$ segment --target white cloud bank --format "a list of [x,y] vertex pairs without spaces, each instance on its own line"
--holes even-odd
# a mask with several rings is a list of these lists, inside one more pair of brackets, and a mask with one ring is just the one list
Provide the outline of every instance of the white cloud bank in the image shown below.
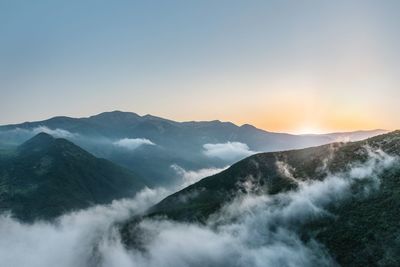
[[[258,267],[269,266],[337,266],[326,250],[315,241],[311,240],[305,243],[296,232],[300,226],[315,218],[327,215],[326,206],[349,196],[351,185],[357,180],[368,180],[375,184],[381,172],[395,163],[396,159],[378,151],[370,154],[369,160],[362,164],[355,165],[347,172],[328,176],[324,181],[317,181],[299,182],[299,189],[292,191],[278,194],[273,196],[248,194],[237,197],[233,202],[226,205],[204,225],[171,222],[167,220],[145,220],[138,225],[143,233],[147,233],[144,244],[145,252],[133,250],[119,255],[125,258],[106,257],[110,260],[105,265],[114,266],[142,266],[146,267],[161,266],[172,266],[176,267],[197,266],[254,266]],[[105,246],[102,251],[109,252],[109,247]]]
[[148,139],[142,138],[133,138],[135,139],[127,138],[123,138],[125,139],[121,139],[115,142],[113,142],[114,145],[118,147],[123,148],[130,150],[134,150],[143,145],[155,145],[153,142]]
[[[155,190],[145,189],[133,200],[117,201],[108,206],[99,206],[83,211],[63,216],[54,224],[39,222],[29,225],[22,224],[5,216],[0,217],[0,257],[2,265],[18,267],[22,266],[41,267],[53,266],[66,267],[72,266],[80,267],[89,266],[112,267],[167,267],[228,266],[232,267],[297,266],[335,266],[334,262],[319,244],[312,240],[306,243],[300,239],[296,231],[298,227],[313,218],[327,215],[326,206],[347,197],[354,182],[361,179],[371,181],[379,186],[378,174],[398,161],[380,151],[369,152],[369,158],[364,164],[355,164],[347,173],[331,174],[322,181],[299,182],[299,188],[295,190],[271,196],[246,194],[238,197],[232,202],[223,207],[221,211],[210,218],[206,225],[191,223],[178,223],[162,219],[144,220],[138,224],[141,235],[142,250],[133,249],[129,250],[124,247],[114,223],[128,218],[131,214],[140,213],[169,193],[164,189]],[[198,178],[201,172],[186,172],[182,174]]]
[[247,144],[239,142],[225,142],[227,143],[208,144],[204,144],[203,147],[204,151],[203,152],[206,156],[214,158],[218,158],[224,160],[231,161],[246,157],[256,153],[258,152],[252,151],[250,150]]
[[[169,192],[163,189],[157,189],[155,190],[146,188],[137,194],[135,198],[116,201],[109,205],[98,206],[85,210],[65,215],[59,218],[55,223],[39,222],[32,224],[22,224],[15,220],[5,215],[0,216],[0,250],[1,266],[26,267],[24,266],[37,267],[50,267],[54,266],[65,267],[74,267],[99,266],[94,263],[99,255],[96,255],[96,247],[101,245],[103,242],[108,243],[113,241],[108,238],[114,237],[116,228],[112,226],[117,222],[125,219],[134,214],[140,213],[166,196]],[[117,250],[116,246],[113,251]]]

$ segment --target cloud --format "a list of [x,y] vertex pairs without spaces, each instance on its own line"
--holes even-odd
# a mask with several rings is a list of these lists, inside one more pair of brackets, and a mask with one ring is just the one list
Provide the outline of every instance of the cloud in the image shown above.
[[[0,255],[2,266],[10,266],[21,267],[25,266],[38,267],[45,267],[58,266],[62,267],[81,266],[91,266],[102,255],[96,255],[96,247],[100,246],[103,242],[109,243],[115,234],[116,229],[113,225],[117,222],[125,219],[134,214],[139,214],[171,192],[164,189],[152,189],[146,188],[137,194],[135,198],[116,201],[109,205],[98,206],[85,210],[68,214],[61,217],[54,223],[42,222],[37,222],[33,224],[23,224],[5,215],[0,217]],[[123,252],[122,246],[119,250]]]
[[54,129],[51,129],[45,126],[39,126],[34,128],[29,129],[25,129],[17,127],[13,129],[8,130],[0,131],[0,144],[11,145],[19,145],[31,138],[39,133],[43,132],[51,135],[57,138],[64,138],[76,141],[77,140],[82,138],[82,136],[76,133],[73,133],[63,129],[58,128]]
[[227,143],[208,144],[204,144],[203,147],[204,151],[203,152],[206,156],[214,158],[217,158],[229,161],[238,160],[236,159],[244,158],[253,154],[258,153],[249,149],[248,145],[240,142],[225,142]]
[[136,138],[132,139],[128,138],[123,138],[125,139],[121,139],[115,142],[113,142],[114,145],[118,147],[123,148],[130,150],[134,150],[143,145],[155,145],[153,142],[147,139],[143,138]]
[[[28,266],[37,267],[58,266],[62,267],[75,266],[127,267],[132,266],[148,267],[227,266],[237,267],[248,266],[335,266],[335,262],[320,244],[312,240],[306,242],[300,238],[297,231],[300,226],[319,216],[330,216],[326,208],[330,203],[337,202],[351,195],[350,187],[358,180],[370,181],[379,186],[378,177],[381,172],[398,161],[379,150],[373,152],[366,149],[368,157],[365,162],[351,165],[348,170],[342,173],[328,174],[324,180],[308,181],[298,181],[298,189],[273,195],[242,194],[226,205],[203,225],[192,223],[180,223],[162,219],[146,219],[137,224],[141,234],[141,249],[128,249],[123,245],[116,224],[135,214],[140,214],[171,192],[165,189],[144,189],[133,199],[116,201],[109,205],[96,207],[62,216],[54,223],[37,222],[29,225],[20,223],[4,215],[0,217],[0,257],[4,266]],[[178,172],[196,179],[208,174],[211,170],[188,171],[178,168]],[[291,166],[283,166],[289,170]]]
[[[313,240],[305,242],[299,237],[298,228],[316,217],[331,216],[325,208],[331,203],[339,201],[349,196],[351,185],[359,179],[375,181],[382,171],[395,163],[396,159],[378,151],[369,153],[369,158],[366,162],[353,165],[347,172],[328,175],[324,180],[318,181],[299,182],[299,188],[295,190],[275,195],[259,195],[247,194],[239,196],[232,202],[223,207],[221,211],[211,217],[205,225],[182,223],[165,220],[143,220],[139,226],[141,231],[148,234],[144,245],[145,251],[127,251],[125,255],[128,262],[135,266],[258,266],[336,266],[335,262],[319,243]],[[110,261],[108,265],[112,266],[118,263]],[[105,247],[103,251],[108,251],[109,247]]]
[[197,170],[186,170],[178,165],[174,164],[175,165],[171,165],[171,168],[175,170],[175,171],[182,179],[182,183],[180,187],[183,188],[188,186],[204,178],[218,173],[228,168],[230,166],[228,166],[221,168],[205,168]]
[[54,129],[51,129],[45,126],[39,126],[32,129],[33,134],[37,134],[43,132],[51,135],[57,138],[73,138],[78,136],[78,134],[69,132],[69,131],[62,129],[58,128]]
[[[130,262],[125,266],[141,266],[146,267],[161,266],[182,267],[191,266],[195,267],[206,266],[253,266],[257,267],[270,266],[331,266],[331,258],[326,254],[315,244],[304,245],[298,237],[281,230],[267,237],[263,228],[263,221],[257,221],[262,224],[256,225],[254,220],[242,224],[236,223],[221,226],[216,229],[207,226],[185,223],[180,223],[164,220],[144,220],[140,225],[142,231],[155,234],[147,241],[145,254],[137,251],[126,251],[124,262]],[[108,260],[103,266],[117,266],[122,260],[106,256]],[[101,250],[107,253],[111,249],[106,245]],[[262,218],[256,215],[257,219]]]
[[53,129],[46,126],[39,126],[34,128],[28,129],[17,128],[10,130],[0,131],[0,137],[4,142],[12,144],[20,144],[31,138],[35,135],[42,132],[49,134],[57,138],[64,138],[74,142],[79,145],[84,147],[88,146],[95,149],[93,150],[97,151],[97,147],[102,147],[103,149],[110,148],[120,148],[130,150],[134,150],[143,145],[156,145],[151,141],[144,138],[126,138],[120,139],[116,141],[106,137],[90,136],[80,134],[71,132],[67,130],[59,128]]

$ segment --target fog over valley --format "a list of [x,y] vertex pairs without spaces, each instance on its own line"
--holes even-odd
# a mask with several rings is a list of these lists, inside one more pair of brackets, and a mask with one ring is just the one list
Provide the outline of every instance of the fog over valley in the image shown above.
[[400,1],[349,0],[329,1],[290,0],[286,1],[117,1],[75,0],[63,1],[0,1],[0,177],[0,267],[400,267],[400,112],[399,108],[400,60]]
[[[219,131],[224,131],[225,125],[204,126],[201,122],[195,127],[198,137],[183,142],[193,142],[192,150],[169,145],[167,141],[169,122],[160,126],[157,118],[157,127],[139,134],[118,133],[114,125],[113,137],[104,129],[104,134],[91,135],[89,127],[51,128],[43,122],[22,125],[2,126],[1,133],[4,138],[1,153],[2,205],[0,221],[0,257],[7,266],[248,266],[324,266],[351,265],[374,259],[365,256],[364,246],[376,246],[366,241],[356,247],[358,254],[364,256],[355,260],[347,258],[346,252],[329,240],[339,224],[356,224],[363,218],[342,212],[347,206],[359,202],[358,213],[363,214],[363,203],[395,193],[398,183],[400,147],[399,131],[356,142],[343,142],[284,152],[260,152],[269,149],[265,146],[255,147],[256,141],[247,135],[241,136],[240,127],[231,125],[240,132],[235,136],[219,135]],[[394,253],[398,242],[394,234],[384,253],[376,255],[384,264],[398,260]],[[174,122],[174,135],[186,136],[185,131],[191,131],[193,124],[188,128]],[[272,138],[284,138],[303,139],[301,135],[273,134]],[[168,170],[169,174],[155,180],[148,174],[163,173]],[[326,142],[326,136],[312,136],[314,142]],[[266,141],[272,134],[256,129]],[[200,133],[203,127],[210,131],[205,140]],[[105,156],[108,160],[95,157],[90,152],[98,156]],[[384,231],[378,223],[376,232]],[[151,163],[160,159],[164,164]],[[75,144],[82,145],[89,153]]]
[[[6,266],[191,266],[286,266],[334,266],[338,264],[322,244],[312,238],[303,241],[301,234],[302,228],[310,222],[336,216],[327,208],[353,197],[352,187],[356,185],[360,186],[358,198],[367,198],[379,190],[382,173],[398,164],[398,158],[381,151],[366,147],[361,149],[366,156],[362,163],[354,163],[348,166],[344,172],[331,173],[326,169],[319,172],[327,172],[324,180],[305,180],[293,178],[298,188],[276,194],[269,195],[256,177],[248,176],[239,187],[243,189],[236,197],[224,204],[218,212],[214,213],[203,223],[191,221],[179,221],[171,220],[166,217],[144,217],[135,223],[133,235],[135,246],[126,246],[120,234],[121,223],[133,217],[145,215],[147,209],[168,195],[182,188],[145,188],[134,197],[116,201],[111,204],[97,206],[63,215],[50,222],[40,220],[30,224],[22,223],[6,214],[1,215],[0,228],[2,238],[0,242],[0,257]],[[197,171],[187,171],[178,166],[173,166],[185,187],[206,176],[218,173],[219,169],[204,169]],[[180,201],[190,201],[190,195]],[[290,169],[286,172],[292,174]]]

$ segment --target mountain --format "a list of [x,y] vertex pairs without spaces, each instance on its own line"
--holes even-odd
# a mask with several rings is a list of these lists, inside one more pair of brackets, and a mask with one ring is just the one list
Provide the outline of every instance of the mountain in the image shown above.
[[[317,135],[319,136],[323,136],[329,138],[334,142],[341,142],[358,141],[362,140],[378,135],[383,134],[389,132],[387,130],[379,129],[375,129],[377,130],[364,131],[342,132],[323,134]],[[305,136],[317,136],[315,135],[309,134],[307,135],[302,135]]]
[[385,130],[380,130],[362,131],[314,135],[295,135],[283,133],[277,133],[265,131],[248,124],[238,126],[230,122],[222,122],[218,120],[210,121],[200,121],[178,122],[150,115],[139,116],[138,114],[130,112],[112,111],[114,112],[106,112],[86,118],[72,118],[63,116],[55,117],[47,120],[0,126],[0,132],[5,132],[15,130],[32,130],[38,127],[46,127],[53,130],[63,130],[73,134],[112,138],[147,138],[158,144],[168,146],[185,143],[191,146],[198,145],[202,145],[206,143],[220,143],[229,141],[234,142],[242,142],[247,144],[249,148],[255,151],[273,151],[297,148],[298,147],[306,147],[334,141],[338,139],[349,139],[346,141],[356,141],[386,132]]
[[[105,158],[137,172],[141,176],[147,178],[146,182],[156,185],[168,185],[172,182],[177,182],[176,173],[170,166],[175,164],[189,170],[214,167],[224,167],[257,152],[267,152],[302,148],[330,143],[339,140],[355,141],[385,132],[381,130],[360,132],[328,134],[322,135],[297,135],[268,132],[247,124],[238,126],[230,122],[212,121],[200,121],[178,122],[150,115],[140,116],[136,113],[112,111],[85,118],[55,117],[47,120],[10,125],[0,126],[0,147],[8,148],[21,143],[32,137],[36,133],[44,131],[58,137],[66,138],[98,157]],[[116,145],[121,140],[132,145],[130,146]]]
[[[272,211],[257,223],[273,232],[283,227],[295,232],[304,243],[313,243],[309,240],[315,240],[327,250],[337,264],[344,266],[400,266],[400,231],[399,226],[400,214],[400,130],[357,142],[339,143],[297,150],[256,154],[238,162],[219,174],[208,177],[180,191],[169,196],[148,210],[144,218],[167,218],[180,222],[198,223],[207,225],[214,221],[217,225],[222,222],[215,220],[240,209],[240,204],[229,210],[229,203],[245,198],[249,195],[260,196],[268,196],[260,210],[252,211],[251,206],[254,200],[244,203],[244,213],[251,218],[265,210]],[[121,233],[126,244],[133,247],[138,245],[136,226],[140,218],[134,218],[122,226]],[[263,224],[263,220],[276,220],[276,222]]]
[[31,221],[35,219],[52,219],[66,212],[84,208],[96,204],[110,203],[114,199],[133,196],[138,190],[142,189],[145,185],[140,178],[129,170],[118,166],[108,160],[97,158],[67,140],[53,137],[45,133],[40,133],[22,144],[16,150],[3,151],[0,155],[0,210],[4,212],[10,210],[14,216],[25,221]]

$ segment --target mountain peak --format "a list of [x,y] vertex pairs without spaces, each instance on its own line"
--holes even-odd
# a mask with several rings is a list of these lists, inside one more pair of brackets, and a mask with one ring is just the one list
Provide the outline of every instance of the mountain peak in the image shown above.
[[41,132],[36,135],[19,146],[19,149],[23,149],[21,150],[36,148],[38,149],[47,147],[52,144],[54,143],[55,139],[53,136],[44,132]]
[[143,116],[143,118],[148,119],[163,120],[167,120],[160,117],[155,116],[150,114],[147,114]]
[[41,132],[39,133],[30,139],[31,140],[45,140],[50,141],[48,140],[53,140],[54,138],[53,136],[49,134],[44,132]]
[[41,132],[25,142],[18,147],[18,149],[21,155],[30,155],[33,153],[47,153],[51,150],[56,153],[60,153],[68,151],[72,156],[72,154],[86,157],[90,154],[73,143],[63,138],[56,138],[46,133]]
[[0,208],[0,212],[11,210],[13,215],[22,220],[27,221],[38,219],[52,219],[68,211],[86,208],[94,204],[102,204],[109,203],[113,200],[131,196],[146,185],[135,174],[104,159],[100,159],[71,142],[62,138],[55,138],[45,133],[39,133],[18,147],[18,153],[9,157],[4,162],[0,157],[1,174],[5,173],[8,175],[0,175],[2,185],[7,185],[1,193],[2,204]]
[[120,119],[135,118],[139,118],[141,117],[137,114],[133,112],[127,112],[116,110],[115,111],[105,112],[95,115],[89,117],[89,119],[111,119]]
[[249,129],[258,129],[254,126],[249,124],[244,124],[240,126],[240,128]]
[[112,127],[120,127],[125,125],[129,125],[133,123],[136,123],[141,120],[141,116],[135,113],[131,112],[116,111],[112,111],[110,112],[104,112],[97,115],[95,115],[85,119],[86,120],[92,123],[103,126]]

